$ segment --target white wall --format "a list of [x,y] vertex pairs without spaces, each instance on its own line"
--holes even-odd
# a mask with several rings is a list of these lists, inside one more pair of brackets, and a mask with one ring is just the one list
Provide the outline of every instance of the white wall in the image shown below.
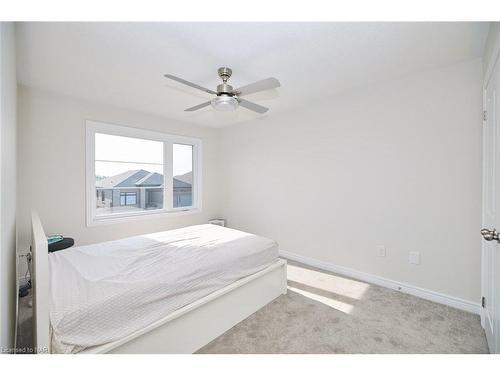
[[[151,115],[82,100],[25,87],[19,85],[18,92],[19,119],[18,139],[18,215],[19,251],[23,253],[29,248],[30,232],[30,211],[35,208],[39,213],[47,234],[59,233],[75,238],[77,245],[82,245],[196,224],[203,223],[218,214],[216,197],[218,174],[216,159],[217,133],[215,129],[203,128]],[[174,217],[139,220],[133,222],[98,226],[86,227],[85,218],[85,119],[94,120],[170,133],[196,137],[203,140],[203,209],[201,213]]]
[[[368,87],[334,97],[325,97],[322,102],[284,114],[270,114],[263,119],[223,130],[220,153],[223,185],[221,208],[230,226],[276,239],[283,250],[476,302],[480,299],[481,152],[482,64],[480,59],[436,70],[429,71],[378,86]],[[420,251],[421,265],[410,265],[408,261],[409,251]],[[377,257],[376,245],[386,245],[387,257]]]
[[17,96],[15,58],[14,27],[12,23],[1,22],[0,27],[0,115],[0,213],[0,342],[0,348],[12,348],[14,343],[14,336],[16,297],[15,287],[16,243],[16,100]]

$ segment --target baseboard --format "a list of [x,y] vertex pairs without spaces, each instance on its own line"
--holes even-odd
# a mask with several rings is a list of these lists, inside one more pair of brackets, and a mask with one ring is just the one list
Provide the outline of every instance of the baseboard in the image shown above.
[[341,275],[369,283],[395,290],[421,298],[459,309],[475,314],[480,315],[482,309],[480,304],[444,294],[396,281],[342,266],[336,265],[332,263],[323,261],[286,251],[280,251],[280,256],[284,258]]

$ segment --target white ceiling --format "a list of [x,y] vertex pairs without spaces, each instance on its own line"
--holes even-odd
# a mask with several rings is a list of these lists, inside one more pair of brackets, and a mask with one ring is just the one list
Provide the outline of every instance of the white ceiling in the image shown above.
[[[202,125],[220,127],[276,113],[305,104],[316,97],[334,95],[348,89],[403,76],[410,73],[482,56],[489,25],[485,23],[179,23],[21,23],[17,25],[18,69],[18,82],[26,85],[111,104],[157,114]],[[250,100],[271,108],[266,115],[259,115],[242,108],[232,113],[219,113],[208,107],[193,113],[186,113],[183,109],[211,99],[210,95],[163,78],[163,73],[170,73],[212,89],[221,82],[215,70],[222,65],[233,69],[232,86],[237,87],[271,76],[279,78],[282,88],[247,96]]]

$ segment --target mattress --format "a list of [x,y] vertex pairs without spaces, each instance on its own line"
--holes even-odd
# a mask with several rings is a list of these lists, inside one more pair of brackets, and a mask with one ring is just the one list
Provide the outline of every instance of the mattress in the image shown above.
[[74,353],[90,347],[116,341],[162,318],[176,310],[240,279],[264,269],[276,261],[278,257],[278,244],[273,240],[232,229],[206,224],[90,245],[77,247],[49,254],[51,349],[52,353]]

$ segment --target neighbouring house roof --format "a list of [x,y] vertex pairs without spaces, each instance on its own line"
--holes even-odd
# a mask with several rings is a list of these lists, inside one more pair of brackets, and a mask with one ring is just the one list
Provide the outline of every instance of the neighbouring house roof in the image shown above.
[[[143,169],[136,171],[137,172],[131,175],[114,186],[115,188],[119,187],[126,188],[131,188],[145,186],[143,185],[137,184],[152,173]],[[155,186],[161,186],[161,182],[160,184]],[[145,185],[148,186],[153,186],[151,185]]]
[[120,184],[131,176],[141,171],[137,170],[130,170],[123,173],[105,178],[100,180],[96,181],[96,187],[101,188],[108,188],[110,189],[115,187]]
[[177,176],[176,175],[173,179],[173,185],[174,189],[177,188],[191,188],[192,185],[183,181],[179,180]]
[[191,172],[189,172],[182,175],[174,176],[174,179],[176,179],[189,185],[190,186],[192,185],[193,179],[193,173]]
[[162,186],[163,184],[163,175],[155,172],[149,172],[151,173],[147,173],[144,177],[135,182],[135,186],[145,187],[154,186]]
[[[120,188],[155,187],[163,187],[163,175],[155,172],[150,172],[142,169],[140,170],[132,170],[113,176],[107,177],[103,179],[96,181],[96,187],[105,189]],[[179,176],[175,176],[173,179],[173,188],[190,188],[192,185],[192,172]]]

